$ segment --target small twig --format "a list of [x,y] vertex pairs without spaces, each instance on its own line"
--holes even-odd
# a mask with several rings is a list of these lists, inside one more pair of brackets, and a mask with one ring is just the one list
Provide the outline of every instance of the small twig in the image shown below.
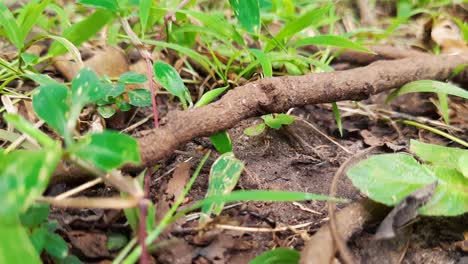
[[313,210],[309,208],[298,202],[293,202],[293,205],[297,206],[299,209],[313,214],[319,215],[323,215],[323,213]]
[[315,223],[316,222],[306,222],[308,223],[304,223],[296,225],[288,226],[273,228],[252,227],[232,226],[233,225],[216,224],[215,226],[216,228],[230,230],[234,231],[251,232],[280,232],[297,229],[303,228],[311,225]]
[[303,118],[299,116],[296,116],[296,117],[314,130],[321,135],[334,144],[345,151],[346,153],[351,154],[353,153],[345,147],[340,144],[336,141],[321,131],[309,122]]
[[[350,264],[354,263],[352,255],[349,251],[341,236],[337,230],[336,217],[335,212],[336,208],[336,204],[333,202],[328,202],[328,212],[330,220],[330,232],[342,259],[345,264]],[[370,147],[348,158],[339,168],[335,174],[331,183],[329,193],[329,197],[335,197],[337,188],[338,181],[344,173],[348,166],[354,162],[360,159],[366,155],[376,147]]]
[[57,200],[61,200],[77,194],[81,192],[98,184],[103,182],[103,179],[101,178],[97,178],[95,179],[87,182],[77,187],[60,194],[54,197]]
[[38,202],[42,202],[50,204],[59,207],[84,208],[116,209],[134,208],[138,205],[138,199],[132,198],[131,196],[128,198],[113,197],[109,198],[91,198],[83,197],[71,198],[67,198],[59,200],[56,200],[55,197],[41,197],[35,200]]

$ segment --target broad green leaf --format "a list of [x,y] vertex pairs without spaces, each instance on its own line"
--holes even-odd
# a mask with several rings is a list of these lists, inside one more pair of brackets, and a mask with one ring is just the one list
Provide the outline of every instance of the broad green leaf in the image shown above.
[[425,143],[415,140],[410,140],[410,151],[417,155],[420,159],[435,166],[438,166],[448,168],[457,168],[457,162],[462,155],[466,155],[468,152],[468,150],[450,147],[441,146],[432,144]]
[[244,130],[244,134],[248,135],[249,136],[257,136],[261,134],[265,131],[266,126],[265,123],[262,123],[252,126],[249,127]]
[[20,56],[22,61],[24,62],[24,66],[27,66],[32,64],[36,62],[39,57],[38,55],[30,53],[21,53],[21,55]]
[[100,99],[104,98],[107,92],[106,89],[103,89],[101,81],[93,70],[89,68],[82,68],[76,76],[72,81],[71,88],[71,97],[72,105],[76,105],[82,107],[89,103],[95,102]]
[[139,0],[139,7],[138,11],[141,27],[141,33],[143,36],[145,32],[147,27],[148,21],[149,16],[153,1],[151,0]]
[[294,116],[293,116],[286,114],[278,114],[272,115],[274,114],[268,114],[270,115],[266,115],[262,116],[262,118],[265,122],[266,125],[270,127],[275,129],[279,129],[284,125],[289,125],[293,123],[295,119]]
[[[244,168],[244,163],[236,158],[232,152],[229,152],[222,155],[216,160],[212,166],[210,171],[208,191],[207,192],[207,197],[225,195],[229,193],[233,190],[236,185],[241,174]],[[207,215],[213,214],[218,215],[222,210],[225,202],[214,202],[214,203],[206,205],[202,207],[202,212]]]
[[62,237],[57,234],[50,232],[48,232],[46,238],[45,244],[44,245],[44,249],[52,256],[61,259],[65,258],[68,254],[68,248],[67,244]]
[[[281,43],[290,39],[294,35],[299,32],[308,27],[312,27],[314,26],[326,17],[329,12],[331,5],[327,5],[318,9],[312,10],[286,24],[274,37],[278,41]],[[268,51],[275,47],[270,44],[264,50]]]
[[187,108],[187,101],[191,106],[192,102],[189,92],[187,88],[184,84],[182,79],[174,68],[170,65],[163,62],[159,61],[154,63],[154,73],[157,80],[162,86],[174,96],[178,97],[185,109]]
[[217,151],[222,154],[233,151],[232,150],[232,144],[231,140],[227,131],[224,131],[216,133],[211,136],[210,135],[210,139]]
[[119,9],[117,0],[79,0],[78,3],[89,6],[106,9],[115,12],[117,12]]
[[137,84],[144,83],[148,80],[147,79],[145,75],[133,72],[126,72],[119,77],[119,81],[120,83],[129,84]]
[[106,96],[107,97],[116,97],[124,93],[125,91],[125,85],[122,83],[118,83],[114,85],[111,85],[110,89],[108,89]]
[[23,41],[21,39],[21,31],[18,24],[16,22],[15,18],[6,5],[1,2],[0,3],[0,24],[5,32],[6,36],[15,46],[19,51],[24,45]]
[[295,43],[295,48],[308,45],[327,46],[331,46],[340,48],[345,49],[354,50],[369,53],[375,53],[361,45],[354,42],[346,38],[341,36],[331,35],[320,35],[318,36],[308,37],[300,40]]
[[1,222],[0,225],[0,237],[2,238],[0,242],[0,263],[20,263],[37,264],[41,264],[42,262],[39,256],[31,242],[26,230],[19,222],[15,223],[5,223]]
[[451,169],[437,166],[432,168],[438,179],[438,185],[432,198],[425,206],[420,209],[420,213],[424,215],[453,216],[460,215],[468,212],[468,179],[455,169]]
[[36,25],[39,18],[42,14],[44,10],[47,6],[51,0],[44,0],[42,1],[33,1],[27,4],[24,8],[18,20],[19,28],[21,29],[20,36],[20,41],[24,43],[33,26]]
[[136,164],[140,162],[140,158],[137,141],[133,138],[127,135],[118,133],[118,132],[107,130],[105,132],[88,135],[80,139],[76,145],[70,148],[70,152],[78,157],[91,163],[100,169],[106,171],[117,168],[125,164],[130,163]]
[[335,101],[333,104],[332,102],[332,111],[333,111],[336,123],[341,137],[343,137],[342,121],[339,109]]
[[32,97],[32,102],[34,110],[39,117],[43,120],[51,127],[57,131],[60,135],[64,136],[68,134],[67,121],[67,117],[69,110],[68,102],[69,98],[69,94],[68,89],[65,85],[57,83],[49,83],[51,84],[40,85],[35,91]]
[[198,107],[206,105],[210,103],[216,98],[229,88],[229,86],[225,86],[227,87],[216,88],[208,92],[204,93],[202,97],[200,99],[195,105],[195,107]]
[[[98,9],[91,15],[82,20],[77,23],[73,24],[70,28],[63,32],[62,36],[69,40],[72,43],[77,46],[88,40],[92,37],[104,27],[110,20],[114,18],[114,14],[110,11],[103,9]],[[55,42],[49,50],[49,55],[56,56],[65,53],[66,49],[59,43]]]
[[272,65],[270,60],[266,54],[262,51],[258,49],[251,49],[249,50],[253,53],[260,63],[262,67],[263,71],[264,77],[271,77],[273,76]]
[[255,258],[248,263],[250,264],[295,264],[299,263],[300,255],[299,251],[293,249],[287,248],[277,248],[273,249],[263,253]]
[[36,151],[28,150],[15,150],[8,153],[0,152],[0,200],[2,205],[0,209],[0,216],[3,220],[10,219],[21,213],[26,211],[35,199],[41,195],[47,186],[48,182],[60,159],[62,154],[61,146],[57,143],[55,146]]
[[457,166],[458,171],[462,173],[464,176],[464,177],[468,179],[468,153],[465,153],[461,155],[458,160],[458,168]]
[[38,203],[36,204],[32,204],[25,213],[21,214],[20,217],[21,223],[25,226],[30,227],[34,227],[39,226],[42,222],[47,222],[50,210],[50,206],[47,204]]
[[445,94],[452,95],[464,98],[464,99],[468,99],[468,91],[448,83],[438,81],[428,80],[418,80],[420,81],[415,81],[407,84],[391,93],[387,98],[386,103],[390,102],[400,95],[411,93],[422,92],[444,93]]
[[255,33],[259,32],[260,28],[260,13],[259,0],[228,0],[233,10],[235,15],[241,24],[245,29],[251,33]]
[[30,235],[31,242],[35,249],[38,254],[41,254],[44,248],[44,244],[45,245],[48,232],[47,228],[45,227],[38,227],[40,228],[35,228]]
[[141,107],[150,106],[152,105],[151,92],[145,89],[135,89],[133,90],[132,90],[127,93],[129,97],[129,103],[134,106]]
[[347,174],[353,184],[361,190],[365,194],[375,201],[388,205],[394,205],[416,190],[437,180],[436,175],[427,167],[420,164],[411,156],[407,154],[382,154],[372,156],[365,160],[361,161],[348,170]]
[[113,106],[109,105],[102,105],[104,106],[99,106],[97,109],[98,113],[104,118],[109,118],[113,116],[116,112],[116,110]]

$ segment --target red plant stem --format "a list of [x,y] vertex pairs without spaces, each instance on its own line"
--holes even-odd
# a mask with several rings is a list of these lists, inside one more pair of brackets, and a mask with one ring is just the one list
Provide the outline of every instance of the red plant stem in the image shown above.
[[156,90],[153,79],[152,62],[152,57],[150,53],[145,49],[143,44],[138,37],[133,31],[127,20],[122,17],[120,20],[124,30],[129,37],[132,43],[146,62],[147,70],[146,74],[149,82],[150,93],[151,91],[152,106],[154,121],[154,126],[156,129],[159,125],[158,120],[158,114],[156,98]]
[[[164,17],[163,25],[162,26],[159,32],[159,37],[158,35],[157,40],[162,40],[163,36],[164,29],[166,28],[168,20],[173,21],[175,21],[176,20],[174,16],[175,12],[173,11],[169,11]],[[180,9],[187,5],[190,1],[191,0],[182,0],[177,7],[177,9]]]

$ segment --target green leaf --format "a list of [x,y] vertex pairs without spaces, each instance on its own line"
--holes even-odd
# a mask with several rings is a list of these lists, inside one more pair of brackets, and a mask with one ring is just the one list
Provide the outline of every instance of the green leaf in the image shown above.
[[122,83],[118,83],[114,85],[110,85],[113,87],[109,87],[108,91],[106,95],[106,97],[116,97],[124,93],[125,91],[125,85]]
[[23,41],[21,39],[21,31],[18,24],[16,22],[15,18],[6,5],[1,2],[0,3],[0,26],[2,26],[5,32],[6,36],[15,46],[19,51],[24,45]]
[[107,249],[111,251],[115,251],[120,249],[124,247],[128,242],[128,238],[124,235],[119,233],[112,233],[108,235],[107,240],[107,244],[106,242]]
[[468,99],[468,91],[448,83],[438,81],[428,80],[418,80],[420,81],[415,81],[407,84],[391,93],[387,98],[386,101],[388,103],[395,99],[397,97],[404,94],[420,92],[427,92],[442,93],[456,96]]
[[44,249],[52,256],[61,259],[65,258],[68,254],[68,248],[67,244],[62,237],[57,234],[49,232],[48,232],[46,237],[46,241],[44,245]]
[[210,103],[216,98],[229,88],[229,86],[225,86],[227,87],[216,88],[208,92],[204,93],[202,97],[200,99],[195,105],[195,107],[198,107],[206,105]]
[[270,127],[275,129],[279,129],[284,125],[289,125],[293,123],[295,119],[294,116],[293,116],[286,114],[278,114],[272,115],[274,114],[268,114],[270,115],[266,115],[262,116],[262,118],[265,122],[266,125]]
[[251,49],[249,50],[253,53],[260,63],[262,67],[263,71],[264,77],[272,77],[273,75],[272,65],[270,60],[266,54],[262,51],[258,49]]
[[458,160],[458,168],[457,166],[458,171],[462,173],[466,179],[467,177],[468,179],[468,153],[465,153],[461,155]]
[[[110,11],[104,9],[100,9],[95,11],[92,15],[88,16],[84,19],[74,24],[69,28],[63,32],[62,36],[69,40],[72,43],[77,46],[88,40],[102,29],[110,20],[114,18],[114,14]],[[61,55],[67,51],[60,43],[54,42],[49,50],[49,54],[53,56]]]
[[0,237],[2,238],[0,241],[0,263],[20,263],[37,264],[41,264],[42,262],[38,254],[33,246],[25,228],[19,223],[6,223],[2,222],[0,225]]
[[358,163],[348,171],[348,177],[352,180],[353,184],[372,199],[387,205],[394,205],[410,194],[418,189],[435,181],[438,181],[438,185],[433,196],[426,206],[420,209],[420,213],[424,215],[439,215],[450,216],[463,214],[468,211],[468,180],[459,172],[456,169],[438,166],[430,167],[419,164],[412,156],[405,154],[385,154],[381,155],[376,155]]
[[37,128],[35,127],[27,121],[21,116],[17,114],[4,114],[4,118],[7,122],[15,127],[19,131],[27,134],[31,137],[39,142],[42,146],[47,147],[55,147],[57,143],[46,134]]
[[36,204],[32,204],[32,206],[24,213],[20,215],[20,219],[22,224],[25,226],[30,227],[34,227],[39,225],[48,220],[49,212],[50,212],[50,208],[48,204],[44,204],[38,203]]
[[132,90],[127,93],[129,97],[129,103],[134,106],[140,107],[151,106],[152,104],[151,92],[145,89],[135,89],[133,90]]
[[265,131],[266,125],[265,123],[262,123],[252,126],[249,127],[244,130],[244,134],[248,135],[249,136],[257,136],[261,134]]
[[89,103],[95,102],[100,99],[104,98],[106,94],[106,89],[103,89],[101,81],[93,70],[89,68],[82,68],[76,76],[72,81],[71,88],[71,94],[72,106],[75,105],[82,107]]
[[436,175],[427,167],[420,164],[411,156],[407,154],[382,154],[372,156],[367,159],[360,162],[349,169],[347,173],[353,184],[361,190],[365,194],[375,201],[388,205],[394,205],[407,196],[416,190],[437,180]]
[[40,85],[57,84],[59,83],[47,75],[43,74],[29,73],[22,75],[34,81]]
[[119,77],[119,81],[120,83],[129,84],[137,84],[144,83],[148,80],[147,79],[145,75],[133,72],[126,72]]
[[288,248],[277,248],[273,249],[263,253],[255,258],[248,263],[250,264],[292,264],[299,263],[300,255],[300,253],[296,250]]
[[345,49],[354,50],[369,53],[374,53],[374,52],[346,38],[341,36],[331,35],[320,35],[318,36],[308,37],[300,40],[296,42],[294,46],[297,48],[303,46],[309,45],[326,46],[331,46],[340,48]]
[[21,59],[24,63],[25,66],[31,65],[32,64],[37,61],[37,60],[39,57],[38,55],[30,53],[21,53]]
[[117,12],[119,9],[117,0],[79,0],[78,3],[89,6],[93,7],[106,9],[115,12]]
[[154,73],[157,80],[162,86],[174,96],[178,97],[185,109],[187,108],[187,102],[192,105],[192,101],[190,96],[189,91],[185,86],[182,79],[174,68],[170,65],[163,62],[159,61],[154,63]]
[[20,30],[21,28],[20,35],[20,41],[24,43],[33,26],[36,25],[40,17],[45,9],[49,4],[50,0],[45,0],[41,1],[33,1],[27,4],[22,11],[18,22]]
[[211,136],[210,135],[210,139],[217,151],[222,154],[233,151],[232,150],[232,144],[231,140],[227,131],[224,131],[216,133]]
[[436,106],[441,113],[441,115],[443,118],[446,124],[449,124],[450,122],[449,115],[449,111],[448,98],[447,94],[443,93],[439,93],[437,94],[439,99],[438,104],[436,104]]
[[98,113],[104,118],[109,118],[113,116],[116,112],[116,109],[110,105],[102,105],[104,106],[99,106],[97,109]]
[[336,123],[341,137],[343,137],[342,121],[338,106],[335,101],[333,104],[332,102],[332,111],[333,111]]
[[32,232],[30,236],[31,242],[35,249],[38,254],[41,254],[43,249],[44,249],[44,245],[45,245],[48,232],[47,228],[43,227],[38,227],[40,228],[35,228]]
[[32,98],[32,102],[33,108],[37,115],[43,120],[51,127],[55,130],[60,134],[64,136],[68,134],[67,121],[67,117],[69,110],[68,102],[69,94],[68,89],[65,85],[56,83],[49,83],[51,84],[40,85],[35,91]]
[[432,198],[425,206],[420,209],[420,214],[426,215],[443,216],[452,216],[461,215],[468,212],[468,179],[455,169],[451,169],[437,166],[432,168],[437,176],[438,178],[438,185]]
[[88,135],[80,139],[78,143],[70,149],[71,153],[75,155],[79,158],[90,162],[101,170],[108,171],[119,167],[127,163],[132,163],[136,164],[141,161],[138,150],[138,145],[136,140],[130,136],[113,131],[107,130],[105,132]]
[[0,209],[0,217],[4,220],[13,218],[20,213],[25,212],[36,198],[41,196],[48,184],[48,182],[60,159],[62,154],[61,146],[57,143],[55,146],[36,151],[28,150],[16,150],[8,153],[0,152],[0,201],[2,201],[2,205]]
[[255,33],[259,32],[260,28],[260,13],[259,0],[228,0],[233,10],[235,15],[238,19],[241,24],[245,29],[251,33]]
[[[324,19],[329,12],[331,5],[327,5],[321,8],[312,10],[286,24],[274,37],[278,41],[281,43],[290,39],[292,36],[306,28],[312,26],[312,27]],[[271,43],[264,49],[268,51],[275,47],[273,47]]]
[[153,1],[151,0],[139,0],[139,7],[138,11],[141,27],[141,32],[143,36],[144,34],[144,33],[146,30],[148,22],[149,14],[152,6]]
[[450,168],[457,168],[457,162],[462,155],[466,155],[468,152],[468,150],[450,147],[446,147],[432,144],[425,143],[415,140],[410,140],[410,151],[417,155],[420,159],[435,166]]
[[[229,193],[233,190],[236,185],[241,174],[244,168],[244,163],[236,158],[232,152],[229,152],[222,155],[216,160],[212,166],[210,171],[208,191],[207,192],[207,197],[225,195]],[[225,202],[214,202],[214,203],[206,205],[202,207],[202,212],[207,215],[213,214],[218,215],[222,210]]]

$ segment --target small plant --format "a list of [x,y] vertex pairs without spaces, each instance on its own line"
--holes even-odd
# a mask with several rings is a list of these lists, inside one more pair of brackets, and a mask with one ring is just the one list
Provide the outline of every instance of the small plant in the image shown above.
[[144,84],[148,80],[144,75],[131,72],[128,72],[121,75],[118,79],[117,83],[113,84],[108,78],[104,78],[103,85],[107,91],[107,93],[103,99],[97,101],[96,104],[98,106],[97,110],[100,115],[105,118],[110,118],[115,114],[117,109],[124,111],[129,111],[132,105],[138,107],[151,106],[152,103],[150,90],[142,89],[143,88],[126,90],[126,85]]
[[[31,220],[31,216],[22,217],[23,222],[18,218],[34,204],[35,199],[41,196],[46,187],[53,172],[61,159],[68,160],[98,176],[102,176],[126,163],[139,163],[140,159],[137,142],[129,136],[112,131],[106,130],[100,133],[96,133],[80,136],[76,130],[76,123],[83,107],[102,99],[106,96],[107,92],[104,85],[93,71],[86,68],[81,70],[72,82],[71,89],[62,84],[52,82],[39,86],[33,96],[33,107],[37,115],[46,122],[48,126],[56,131],[65,140],[65,149],[59,140],[54,140],[30,124],[19,115],[5,114],[4,119],[18,130],[36,140],[43,147],[38,150],[22,150],[0,149],[0,179],[2,208],[0,212],[0,229],[3,239],[0,245],[0,258],[2,263],[40,263],[39,254],[43,248],[53,256],[60,258],[66,258],[66,251],[56,235],[30,233],[33,244],[28,236],[26,228]],[[37,222],[36,232],[44,232],[44,226]],[[46,244],[40,239],[50,239],[56,242]],[[41,212],[43,220],[46,212]],[[53,245],[62,247],[57,249]],[[138,196],[136,192],[132,194]]]
[[375,155],[358,163],[348,171],[348,176],[356,187],[375,201],[391,206],[398,204],[401,200],[420,188],[437,182],[437,187],[429,202],[419,209],[419,213],[423,215],[454,216],[468,212],[468,150],[440,146],[412,140],[410,150],[424,163],[419,163],[415,158],[408,154],[399,153]]
[[249,136],[257,136],[263,133],[267,127],[275,129],[279,129],[284,125],[289,125],[293,123],[295,119],[294,116],[293,116],[286,114],[269,114],[261,117],[263,120],[263,122],[253,126],[249,127],[244,130],[244,133]]

